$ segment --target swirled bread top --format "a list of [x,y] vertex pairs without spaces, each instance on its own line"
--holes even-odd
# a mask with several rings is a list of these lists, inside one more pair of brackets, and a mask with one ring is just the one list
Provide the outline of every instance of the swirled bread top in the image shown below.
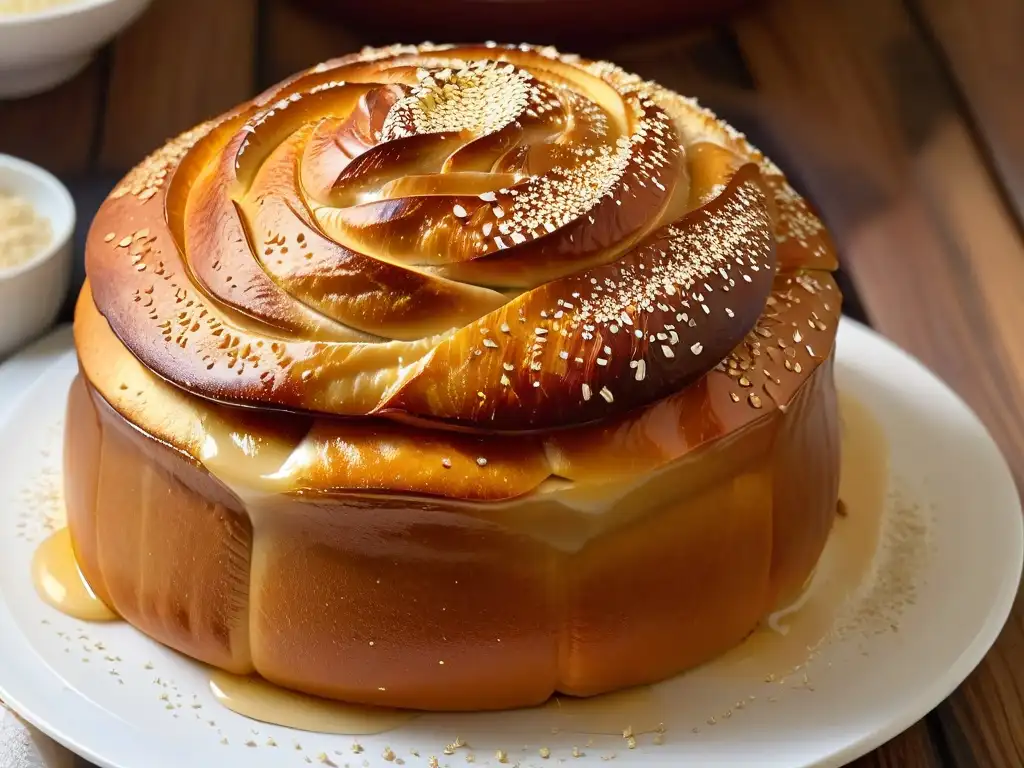
[[[87,243],[88,304],[144,368],[183,392],[231,405],[318,415],[397,420],[473,432],[528,432],[606,422],[673,396],[715,370],[729,378],[727,358],[769,328],[780,285],[831,285],[834,252],[823,225],[775,167],[736,132],[690,100],[603,62],[589,62],[548,48],[487,46],[371,49],[301,73],[230,113],[175,138],[134,169],[101,207]],[[838,312],[838,294],[828,309],[809,309],[810,331]]]

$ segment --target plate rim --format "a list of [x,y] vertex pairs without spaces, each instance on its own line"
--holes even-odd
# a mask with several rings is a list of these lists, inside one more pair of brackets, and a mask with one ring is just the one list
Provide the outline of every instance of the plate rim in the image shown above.
[[[976,413],[957,393],[915,357],[866,325],[844,316],[840,324],[840,335],[860,336],[868,343],[880,345],[904,359],[915,368],[915,375],[928,379],[956,401],[965,416],[985,439],[991,449],[994,473],[1000,475],[1008,490],[1008,505],[1002,513],[1016,540],[1012,562],[1005,563],[999,590],[992,597],[991,606],[984,621],[948,668],[947,672],[929,685],[920,687],[909,703],[903,706],[880,727],[865,732],[844,747],[811,764],[823,768],[844,765],[888,742],[923,718],[957,689],[979,665],[997,640],[1009,618],[1024,568],[1024,520],[1019,493],[1006,457]],[[15,390],[16,396],[0,401],[0,429],[8,422],[34,383],[60,362],[71,347],[70,327],[64,324],[0,365],[0,390]],[[102,768],[125,768],[124,758],[139,758],[138,746],[116,748],[113,758],[104,757],[98,750],[110,753],[110,741],[104,741],[101,746],[92,747],[51,723],[52,718],[25,704],[20,696],[12,696],[0,673],[0,696],[11,711],[62,746]],[[15,641],[0,639],[0,647],[14,648],[20,639],[23,650],[45,667],[56,688],[66,693],[71,688],[33,648],[23,633],[18,632]],[[111,720],[119,721],[131,729],[131,723],[83,698],[85,705]],[[0,595],[0,623],[8,619],[10,609],[5,598]],[[151,768],[169,765],[158,755],[145,754]],[[124,744],[127,731],[112,740]],[[57,700],[50,700],[48,708],[57,707]]]

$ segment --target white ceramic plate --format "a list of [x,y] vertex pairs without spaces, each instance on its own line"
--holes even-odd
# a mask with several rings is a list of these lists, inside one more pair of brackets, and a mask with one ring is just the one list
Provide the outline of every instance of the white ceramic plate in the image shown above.
[[[864,327],[846,320],[841,323],[837,371],[840,390],[875,415],[889,447],[890,469],[880,543],[870,572],[842,606],[816,604],[776,622],[739,650],[696,671],[649,689],[642,704],[629,697],[604,708],[603,718],[624,727],[656,711],[665,734],[644,733],[632,751],[620,735],[580,736],[567,729],[552,734],[552,709],[469,715],[428,715],[381,736],[355,738],[304,733],[250,721],[221,709],[209,693],[205,669],[155,644],[124,624],[87,625],[56,613],[37,598],[27,574],[35,545],[44,535],[48,492],[59,480],[60,430],[65,392],[76,368],[66,329],[0,369],[0,440],[4,453],[0,479],[0,695],[29,722],[99,765],[120,768],[207,768],[303,766],[427,766],[434,755],[440,765],[463,765],[471,752],[477,764],[497,766],[496,749],[505,749],[509,765],[601,765],[614,755],[616,765],[785,766],[840,765],[876,747],[927,713],[958,685],[985,654],[1005,621],[1020,578],[1022,558],[1021,508],[1009,471],[989,436],[963,403],[920,365]],[[844,578],[836,563],[849,558],[857,519],[840,517],[811,589]],[[824,610],[834,626],[823,643],[816,643],[800,616]],[[468,744],[447,757],[442,750],[458,736]],[[394,762],[382,756],[389,746]]]

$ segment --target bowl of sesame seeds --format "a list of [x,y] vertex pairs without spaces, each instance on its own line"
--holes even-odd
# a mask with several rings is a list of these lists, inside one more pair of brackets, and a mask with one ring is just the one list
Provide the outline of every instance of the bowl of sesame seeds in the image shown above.
[[24,97],[50,89],[70,79],[87,66],[96,51],[137,18],[152,0],[0,0],[0,99]]
[[53,175],[35,165],[11,156],[0,154],[0,359],[47,330],[54,321],[67,294],[72,266],[71,239],[75,224],[75,207],[69,192]]

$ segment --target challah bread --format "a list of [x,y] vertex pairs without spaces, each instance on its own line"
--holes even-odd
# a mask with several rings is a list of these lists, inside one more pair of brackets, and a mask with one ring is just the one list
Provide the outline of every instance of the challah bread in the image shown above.
[[818,560],[834,515],[838,484],[838,429],[831,359],[841,298],[833,281],[834,251],[822,224],[773,164],[696,103],[615,68],[542,48],[490,46],[379,48],[324,64],[278,85],[249,104],[173,140],[134,170],[105,202],[92,225],[74,332],[82,371],[69,398],[66,459],[69,523],[81,569],[100,597],[144,633],[206,663],[311,693],[358,702],[425,709],[488,709],[540,703],[554,691],[586,696],[667,677],[734,646],[769,611],[798,592]]

